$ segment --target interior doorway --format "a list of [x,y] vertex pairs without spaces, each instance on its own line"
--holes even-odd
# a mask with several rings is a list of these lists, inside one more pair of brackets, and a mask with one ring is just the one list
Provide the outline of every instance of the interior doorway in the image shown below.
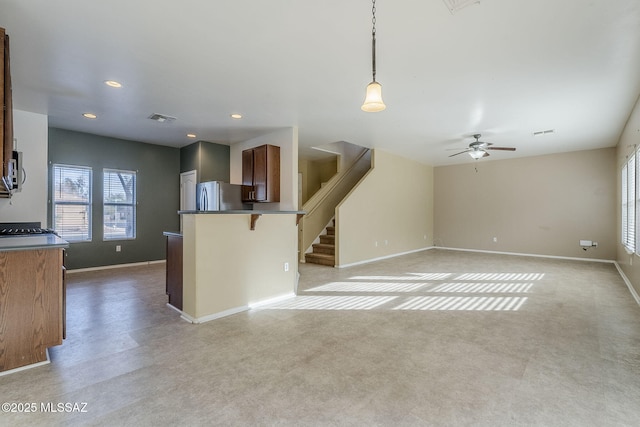
[[[196,169],[191,171],[180,173],[180,210],[196,210],[196,193],[197,173]],[[182,216],[180,216],[180,232],[182,232]]]

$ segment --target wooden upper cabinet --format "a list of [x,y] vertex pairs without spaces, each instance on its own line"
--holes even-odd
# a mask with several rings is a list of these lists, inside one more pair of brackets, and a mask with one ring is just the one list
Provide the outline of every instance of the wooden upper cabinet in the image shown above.
[[9,176],[9,162],[11,161],[13,148],[13,114],[11,86],[10,67],[9,37],[6,33],[4,28],[0,28],[0,38],[3,44],[0,63],[0,97],[3,103],[3,109],[0,115],[0,132],[1,136],[0,143],[0,160],[2,176]]
[[242,201],[251,201],[253,194],[254,190],[253,183],[253,170],[254,166],[253,157],[253,150],[244,150],[242,153]]
[[242,154],[243,200],[247,202],[280,202],[280,147],[271,145],[262,145],[248,150],[244,150]]

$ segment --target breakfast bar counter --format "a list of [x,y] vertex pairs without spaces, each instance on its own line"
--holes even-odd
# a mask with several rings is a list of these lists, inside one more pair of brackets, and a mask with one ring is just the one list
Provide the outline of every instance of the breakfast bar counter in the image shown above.
[[182,241],[183,247],[183,282],[182,317],[193,323],[199,323],[240,312],[264,303],[293,296],[297,285],[298,235],[297,224],[304,211],[241,210],[237,211],[180,211],[183,223]]

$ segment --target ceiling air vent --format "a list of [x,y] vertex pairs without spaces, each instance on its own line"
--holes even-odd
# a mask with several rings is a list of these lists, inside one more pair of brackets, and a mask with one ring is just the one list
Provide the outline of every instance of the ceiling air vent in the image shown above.
[[177,118],[161,114],[155,113],[147,117],[150,119],[156,121],[160,123],[169,123],[175,121],[176,119]]
[[554,133],[555,131],[555,129],[547,129],[549,130],[537,131],[533,132],[533,136],[540,136]]
[[473,4],[479,4],[481,0],[443,0],[446,6],[452,14],[454,14],[458,11],[464,8]]

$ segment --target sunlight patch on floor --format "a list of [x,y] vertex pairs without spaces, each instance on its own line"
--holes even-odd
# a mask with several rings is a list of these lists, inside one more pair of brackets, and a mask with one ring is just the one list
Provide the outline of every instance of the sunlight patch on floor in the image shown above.
[[394,296],[300,296],[292,299],[270,305],[266,308],[273,309],[311,310],[370,310],[398,298]]
[[542,280],[544,276],[544,273],[466,273],[458,276],[453,280],[508,280],[512,281],[516,280],[523,281]]
[[395,310],[412,310],[435,311],[517,311],[527,299],[527,297],[458,297],[436,296],[427,296],[425,297],[417,297],[411,298],[404,303],[392,309]]
[[408,283],[386,282],[333,282],[331,283],[306,290],[305,292],[414,292],[423,287],[432,284],[424,283]]
[[[536,282],[543,280],[545,273],[515,273],[485,272],[483,273],[406,273],[402,275],[380,275],[354,276],[342,281],[330,282],[302,291],[300,296],[264,307],[270,309],[311,310],[367,310],[376,309],[410,311],[519,311],[530,297],[524,296],[516,296],[512,294],[531,294]],[[334,293],[339,295],[307,295],[314,292]]]
[[479,283],[475,282],[465,283],[457,283],[445,283],[437,286],[429,290],[431,292],[466,293],[528,293],[534,283]]
[[350,280],[423,280],[421,281],[430,280],[443,280],[453,275],[453,273],[408,273],[403,276],[355,276],[350,278]]

